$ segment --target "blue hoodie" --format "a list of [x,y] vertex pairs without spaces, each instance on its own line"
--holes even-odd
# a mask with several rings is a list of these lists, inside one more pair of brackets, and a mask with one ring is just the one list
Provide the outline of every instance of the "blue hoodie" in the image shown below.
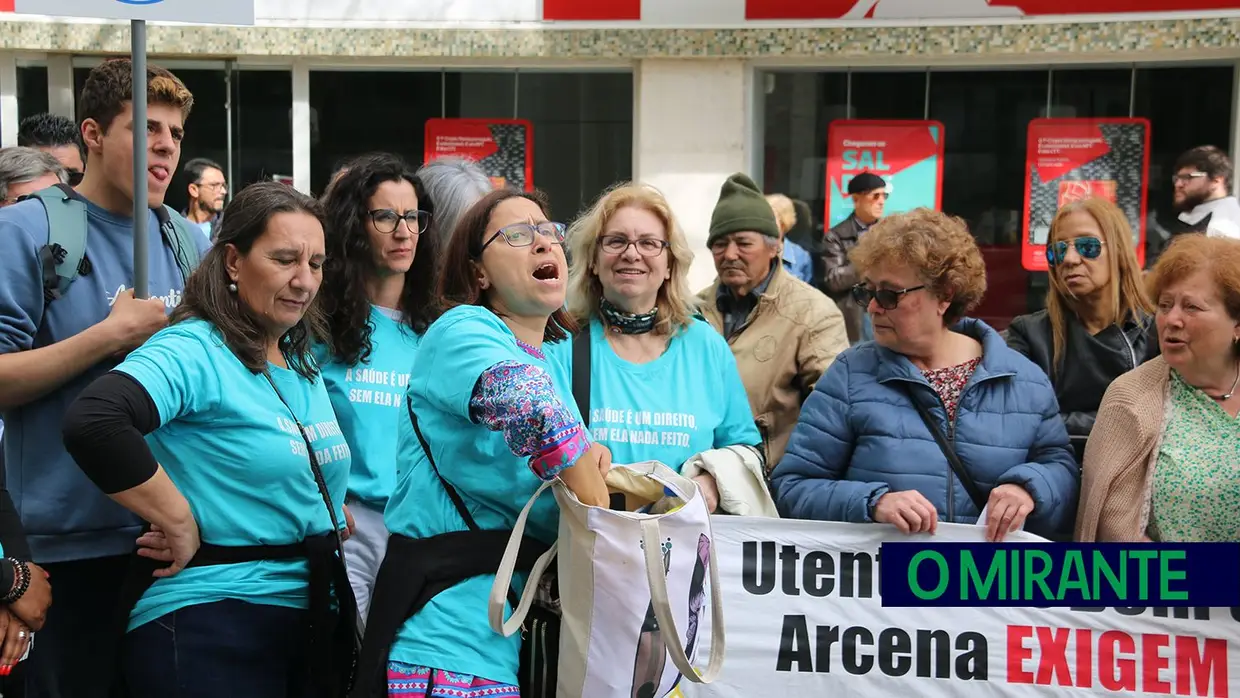
[[[141,524],[136,517],[104,495],[83,473],[64,449],[61,433],[63,416],[71,402],[89,383],[118,365],[119,357],[101,362],[40,399],[4,413],[4,457],[8,487],[27,534],[34,559],[43,562],[79,560],[131,553]],[[63,297],[44,306],[40,252],[49,240],[46,213],[39,201],[31,200],[0,209],[0,353],[12,353],[48,346],[73,336],[105,319],[117,295],[133,285],[133,221],[89,203],[86,254],[91,266],[90,273],[78,277]],[[179,303],[185,285],[172,253],[162,237],[154,211],[149,218],[149,295],[163,299],[169,311]],[[198,241],[205,254],[206,240]]]

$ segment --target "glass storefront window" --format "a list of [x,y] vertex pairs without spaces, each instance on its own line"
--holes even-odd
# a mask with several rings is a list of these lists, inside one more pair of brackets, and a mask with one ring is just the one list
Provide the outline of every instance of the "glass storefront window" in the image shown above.
[[548,194],[555,219],[568,223],[613,183],[632,178],[633,124],[633,78],[630,72],[571,73],[529,72],[522,71],[517,82],[517,117],[532,122],[534,138],[534,184]]
[[46,67],[40,66],[18,66],[17,71],[17,94],[18,116],[20,120],[32,115],[47,112],[49,107],[48,88],[48,72]]
[[984,252],[992,284],[985,303],[975,314],[1003,327],[1011,317],[1043,306],[1047,275],[1026,273],[1020,265],[1019,233],[1023,206],[1028,122],[1039,117],[1073,118],[1142,116],[1151,120],[1150,214],[1148,226],[1152,246],[1157,246],[1157,226],[1174,220],[1167,183],[1174,158],[1195,145],[1214,144],[1229,150],[1233,102],[1233,67],[1181,65],[1173,67],[1114,67],[920,71],[915,72],[787,70],[765,73],[758,82],[764,93],[763,183],[767,192],[781,192],[809,202],[817,230],[821,233],[827,128],[834,119],[937,119],[945,125],[945,153],[942,209],[966,220]]
[[323,191],[336,164],[343,159],[368,152],[380,150],[399,154],[413,164],[422,162],[425,119],[441,116],[442,107],[441,95],[443,76],[439,71],[374,71],[316,70],[310,72],[310,100],[312,124],[311,163],[311,189],[315,192]]
[[276,175],[291,177],[293,173],[292,128],[292,76],[290,70],[241,69],[232,71],[233,169],[230,191],[234,192],[251,183],[271,179]]
[[[1199,145],[1215,145],[1227,151],[1231,150],[1231,113],[1235,98],[1233,94],[1233,66],[1138,67],[1135,82],[1134,115],[1147,118],[1152,122],[1151,137],[1149,210],[1147,217],[1147,258],[1152,259],[1164,248],[1170,230],[1174,230],[1177,213],[1172,208],[1172,188],[1170,181],[1175,160],[1184,152]],[[1240,157],[1240,153],[1230,153],[1234,163]]]

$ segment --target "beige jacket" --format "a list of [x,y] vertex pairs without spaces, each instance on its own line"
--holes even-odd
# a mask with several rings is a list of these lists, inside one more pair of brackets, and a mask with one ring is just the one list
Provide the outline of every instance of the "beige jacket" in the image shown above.
[[1106,391],[1086,446],[1082,468],[1082,484],[1074,539],[1081,542],[1137,542],[1145,536],[1149,519],[1152,478],[1164,433],[1169,395],[1170,367],[1162,357],[1157,357],[1116,379]]
[[692,478],[703,472],[710,474],[715,480],[719,496],[718,513],[745,516],[756,516],[780,518],[768,486],[762,460],[764,454],[750,446],[731,446],[699,453],[687,460],[682,467],[682,475]]
[[[766,468],[768,473],[778,464],[798,419],[802,403],[838,354],[849,347],[844,318],[835,303],[816,289],[787,273],[780,265],[776,270],[765,292],[743,326],[727,340],[733,351],[766,452]],[[722,332],[723,320],[716,301],[719,285],[717,281],[699,295],[703,315],[716,330]]]

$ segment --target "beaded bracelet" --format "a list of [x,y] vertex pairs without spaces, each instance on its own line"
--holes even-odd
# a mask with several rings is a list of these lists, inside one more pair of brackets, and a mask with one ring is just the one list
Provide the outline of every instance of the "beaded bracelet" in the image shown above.
[[12,588],[2,597],[0,597],[0,603],[7,604],[13,603],[20,599],[28,590],[31,578],[30,568],[26,562],[10,558],[5,558],[9,563],[13,565],[14,573],[14,583]]

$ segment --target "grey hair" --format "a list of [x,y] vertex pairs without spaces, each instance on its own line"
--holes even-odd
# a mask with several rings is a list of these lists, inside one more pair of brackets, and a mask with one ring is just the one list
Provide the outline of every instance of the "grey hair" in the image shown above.
[[0,201],[6,201],[9,197],[9,189],[12,185],[30,182],[49,173],[55,175],[61,183],[68,183],[67,171],[53,155],[30,147],[15,146],[0,149]]
[[494,189],[491,180],[475,162],[462,158],[446,157],[427,162],[416,173],[434,206],[433,231],[440,237],[441,250],[454,231],[460,218],[476,202]]

